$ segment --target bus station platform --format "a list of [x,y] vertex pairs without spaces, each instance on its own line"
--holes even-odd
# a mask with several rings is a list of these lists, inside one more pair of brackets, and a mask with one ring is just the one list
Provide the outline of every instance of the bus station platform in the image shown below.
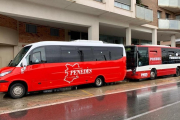
[[118,93],[131,91],[141,89],[145,90],[149,88],[150,87],[165,85],[176,83],[180,82],[180,77],[174,77],[168,76],[166,77],[161,77],[154,80],[144,80],[140,82],[136,81],[124,81],[118,82],[115,84],[108,84],[104,86],[97,88],[92,85],[86,85],[78,86],[77,89],[73,90],[67,89],[63,91],[57,91],[55,92],[47,91],[39,93],[40,92],[32,93],[27,95],[23,98],[17,99],[12,99],[6,95],[2,98],[3,93],[0,93],[1,98],[0,99],[0,115],[19,111],[34,109],[39,108],[66,103],[78,100],[81,100],[95,97],[100,101],[102,100],[104,96]]

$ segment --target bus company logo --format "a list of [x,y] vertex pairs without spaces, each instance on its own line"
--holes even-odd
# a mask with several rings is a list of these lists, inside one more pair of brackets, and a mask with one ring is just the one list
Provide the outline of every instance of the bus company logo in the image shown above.
[[161,59],[161,57],[153,57],[155,58],[150,58],[150,61],[160,61]]
[[69,83],[73,82],[74,80],[79,78],[79,75],[87,74],[91,74],[92,73],[92,69],[87,69],[89,68],[85,69],[80,68],[79,64],[77,63],[76,63],[73,65],[67,64],[65,65],[66,67],[65,73],[66,75],[64,79],[64,81],[68,82]]
[[148,73],[141,73],[141,77],[147,77],[148,75]]

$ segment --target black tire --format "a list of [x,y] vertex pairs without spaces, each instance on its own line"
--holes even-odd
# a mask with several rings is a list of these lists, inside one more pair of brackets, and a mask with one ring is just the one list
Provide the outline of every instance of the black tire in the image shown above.
[[103,85],[103,81],[104,82],[102,77],[97,77],[94,84],[95,84],[96,87],[101,87]]
[[16,99],[21,98],[26,94],[26,90],[24,85],[20,83],[16,83],[12,85],[9,90],[8,93],[9,94],[11,98]]
[[156,75],[156,70],[151,70],[150,75],[150,79],[153,80],[156,78],[157,74]]
[[180,69],[178,68],[176,68],[176,74],[173,75],[176,77],[180,76]]

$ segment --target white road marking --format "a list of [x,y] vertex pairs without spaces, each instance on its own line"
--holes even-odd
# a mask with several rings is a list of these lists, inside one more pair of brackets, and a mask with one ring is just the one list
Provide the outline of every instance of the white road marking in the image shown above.
[[[50,106],[56,105],[64,103],[71,102],[79,100],[82,100],[95,97],[106,95],[109,95],[119,93],[131,91],[137,90],[141,89],[148,88],[152,87],[157,86],[155,83],[154,85],[150,86],[143,87],[134,89],[132,89],[121,91],[114,92],[105,94],[91,96],[78,99],[73,99],[65,101],[63,101],[55,103],[48,104],[36,106],[22,109],[7,111],[9,112],[4,112],[0,113],[0,115],[5,114],[16,112],[28,110],[39,108]],[[180,81],[176,82],[175,82],[157,85],[159,86],[167,85],[170,84],[177,83]]]
[[177,104],[180,103],[180,101],[177,101],[177,102],[170,104],[167,105],[153,110],[147,112],[134,116],[130,118],[125,119],[127,120],[130,120],[143,116],[156,111],[161,110],[163,109]]

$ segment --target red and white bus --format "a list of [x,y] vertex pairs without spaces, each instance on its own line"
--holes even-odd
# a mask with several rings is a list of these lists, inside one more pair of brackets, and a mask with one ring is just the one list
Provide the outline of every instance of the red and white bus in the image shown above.
[[127,73],[126,78],[131,79],[135,79],[140,80],[145,78],[149,78],[154,79],[158,76],[171,75],[179,76],[180,74],[180,48],[174,48],[166,46],[154,45],[156,46],[150,45],[137,45],[133,46],[127,46],[125,47],[127,56]]
[[123,45],[109,44],[104,43],[100,41],[86,41],[78,40],[71,42],[40,42],[31,44],[24,47],[18,54],[9,64],[7,67],[0,69],[0,92],[8,92],[12,98],[19,98],[24,96],[27,92],[36,91],[59,88],[63,87],[74,86],[82,84],[94,83],[98,87],[102,86],[104,82],[108,83],[113,82],[124,80],[126,73],[126,53]]

